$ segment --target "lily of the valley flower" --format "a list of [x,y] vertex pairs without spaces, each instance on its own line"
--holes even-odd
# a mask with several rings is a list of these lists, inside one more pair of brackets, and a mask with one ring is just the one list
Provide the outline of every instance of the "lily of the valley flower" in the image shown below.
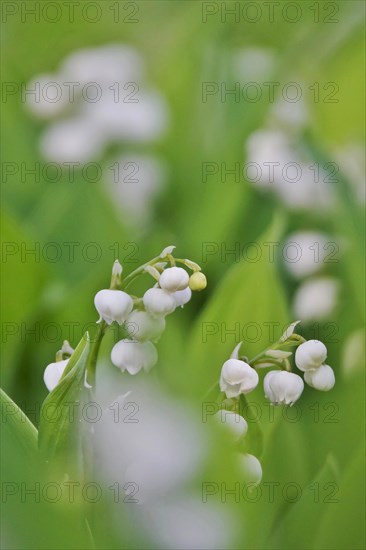
[[151,288],[146,291],[143,297],[143,301],[145,308],[151,315],[155,317],[164,316],[169,314],[173,312],[176,307],[176,303],[172,294],[165,290],[160,288]]
[[202,272],[198,271],[196,271],[190,276],[189,281],[189,286],[191,290],[196,291],[200,291],[206,288],[207,286],[207,281],[206,277]]
[[103,289],[97,293],[94,299],[95,306],[101,318],[109,325],[114,321],[121,325],[123,324],[133,308],[133,300],[128,294],[119,290]]
[[111,359],[113,364],[124,372],[126,370],[132,375],[137,374],[141,369],[147,371],[155,365],[158,357],[155,346],[150,342],[140,342],[132,340],[122,340],[113,347],[111,354]]
[[265,395],[272,403],[291,405],[298,400],[302,393],[304,388],[304,383],[301,377],[293,373],[285,371],[271,371],[266,374],[263,382]]
[[310,340],[305,342],[298,347],[295,354],[295,362],[297,367],[304,372],[318,368],[322,364],[323,364],[327,356],[327,349],[325,345],[321,342],[317,340]]
[[170,292],[175,292],[187,288],[189,281],[189,276],[187,272],[183,268],[177,267],[171,267],[164,270],[162,274],[160,275],[159,284],[161,288]]
[[127,329],[131,337],[139,341],[147,341],[145,340],[157,341],[165,329],[166,323],[164,317],[152,317],[148,312],[135,310],[128,317],[126,321]]
[[172,294],[176,304],[176,307],[182,307],[187,303],[189,302],[192,296],[192,292],[190,288],[188,286],[186,289],[177,291],[173,293]]
[[47,388],[50,392],[57,386],[59,382],[68,363],[69,359],[66,359],[49,364],[46,368],[44,372],[44,382]]
[[259,484],[262,478],[262,467],[260,462],[254,455],[246,453],[247,454],[240,455],[240,466],[243,472],[245,481],[248,483]]
[[238,359],[229,359],[224,364],[222,368],[220,380],[220,387],[221,391],[225,392],[228,398],[237,397],[241,394],[245,394],[251,392],[258,384],[259,379],[258,374],[250,365],[243,361]]
[[306,371],[304,375],[305,382],[310,386],[317,390],[324,391],[328,391],[334,387],[335,383],[335,377],[333,369],[328,365],[324,364],[314,370]]
[[246,420],[242,416],[232,411],[228,411],[223,409],[215,413],[214,417],[220,424],[226,428],[235,439],[245,436],[248,430],[248,425]]

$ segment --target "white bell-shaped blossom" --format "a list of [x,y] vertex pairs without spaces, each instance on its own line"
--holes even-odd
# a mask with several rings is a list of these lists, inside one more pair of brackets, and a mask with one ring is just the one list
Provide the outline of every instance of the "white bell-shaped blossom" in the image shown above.
[[298,347],[295,354],[295,361],[296,365],[300,370],[304,371],[313,370],[317,368],[322,364],[323,364],[327,356],[327,348],[321,341],[317,340],[310,340],[305,342]]
[[312,231],[299,231],[289,235],[283,249],[283,254],[287,271],[295,278],[300,279],[314,274],[321,270],[324,266],[326,259],[329,254],[328,248],[329,244],[333,244],[331,238],[327,235],[323,233]]
[[133,308],[133,299],[126,293],[120,290],[104,289],[95,294],[94,302],[95,306],[101,318],[109,325],[115,320],[119,325],[123,324]]
[[135,310],[128,317],[126,321],[127,329],[131,337],[139,341],[147,341],[145,340],[157,341],[165,329],[166,323],[164,317],[153,317],[148,312]]
[[187,303],[189,302],[192,296],[192,292],[190,288],[188,287],[183,290],[180,290],[173,293],[172,294],[176,304],[176,307],[182,307]]
[[301,377],[293,373],[285,371],[271,371],[264,377],[264,391],[267,398],[273,403],[291,405],[298,400],[302,393],[304,388],[304,383]]
[[258,373],[247,363],[238,359],[229,359],[224,364],[222,368],[220,380],[220,387],[221,391],[225,392],[228,398],[236,397],[242,394],[248,393],[255,389],[259,381]]
[[295,293],[293,304],[293,310],[296,316],[303,321],[322,320],[330,316],[333,312],[337,304],[340,287],[339,281],[332,277],[319,277],[309,279],[302,283]]
[[111,360],[113,364],[124,372],[126,370],[132,375],[136,374],[143,368],[146,372],[156,364],[158,356],[155,346],[150,342],[140,342],[132,340],[122,340],[115,344],[111,353]]
[[176,307],[176,303],[174,298],[172,294],[165,290],[160,288],[151,288],[145,292],[143,297],[143,301],[145,308],[151,315],[155,317],[164,316],[173,312]]
[[215,414],[214,417],[220,424],[226,428],[229,433],[237,439],[243,436],[245,436],[248,430],[248,424],[246,420],[240,415],[232,411],[222,409]]
[[50,392],[57,386],[59,382],[68,363],[69,359],[66,359],[49,364],[46,368],[44,374],[44,382],[47,388]]
[[250,483],[259,484],[262,478],[262,467],[260,462],[254,455],[246,453],[247,454],[240,455],[240,467],[243,472],[246,483]]
[[306,383],[315,389],[322,391],[328,391],[334,387],[335,383],[335,377],[333,369],[328,365],[324,364],[314,370],[308,371],[305,372],[304,377]]
[[178,291],[187,288],[189,281],[189,276],[187,272],[183,268],[177,267],[171,267],[164,270],[160,277],[159,282],[160,287],[170,292]]

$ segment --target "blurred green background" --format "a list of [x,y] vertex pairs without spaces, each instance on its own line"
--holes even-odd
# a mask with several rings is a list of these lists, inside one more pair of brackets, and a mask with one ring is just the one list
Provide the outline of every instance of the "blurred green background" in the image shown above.
[[[319,502],[304,499],[294,502],[225,503],[236,515],[240,531],[231,543],[235,548],[364,548],[363,511],[364,399],[364,205],[358,189],[362,186],[354,152],[364,143],[364,2],[354,0],[331,2],[297,2],[302,14],[295,23],[285,19],[293,17],[289,2],[275,2],[274,21],[269,19],[267,2],[146,1],[132,2],[96,2],[103,14],[95,24],[81,19],[81,6],[75,8],[75,22],[69,22],[64,10],[56,23],[27,16],[21,21],[21,2],[3,2],[2,83],[25,85],[40,74],[57,72],[65,57],[80,49],[117,44],[132,46],[145,64],[145,83],[160,92],[169,113],[166,131],[156,138],[140,142],[128,139],[109,142],[96,160],[104,168],[100,182],[85,181],[79,169],[72,183],[64,172],[57,183],[20,177],[21,162],[27,167],[46,162],[39,149],[40,136],[50,122],[36,117],[28,110],[19,93],[7,94],[3,84],[2,199],[3,276],[2,288],[2,389],[38,424],[37,407],[47,395],[42,372],[69,333],[70,323],[76,323],[71,345],[76,346],[87,323],[96,321],[93,299],[95,292],[107,285],[118,242],[119,257],[126,273],[159,253],[167,245],[176,244],[178,257],[188,257],[200,263],[210,282],[206,291],[194,297],[189,305],[167,320],[167,329],[158,345],[159,363],[153,374],[167,391],[199,409],[201,396],[219,376],[220,368],[238,341],[233,334],[223,338],[222,330],[203,341],[204,322],[232,329],[235,324],[278,322],[276,338],[284,325],[294,319],[293,302],[300,283],[287,269],[279,252],[271,263],[263,243],[284,241],[295,232],[312,231],[324,233],[339,246],[335,262],[319,265],[319,273],[337,279],[340,291],[331,313],[301,325],[301,334],[308,338],[319,336],[326,343],[338,383],[328,395],[306,388],[301,401],[302,417],[298,423],[262,420],[264,435],[263,480],[295,481],[303,487],[318,482],[323,491]],[[337,181],[330,184],[330,198],[325,207],[290,208],[276,193],[258,188],[241,175],[239,182],[232,176],[221,182],[221,171],[203,182],[203,162],[233,164],[248,162],[246,141],[257,131],[274,125],[289,136],[293,151],[304,156],[309,163],[338,163]],[[165,164],[165,185],[149,204],[149,221],[128,220],[107,191],[107,172],[117,154],[149,155]],[[256,103],[218,94],[202,99],[203,83],[225,83],[229,89],[249,81],[282,83],[297,81],[302,86],[309,113],[301,125],[272,123],[273,105],[265,94]],[[63,548],[86,547],[82,534],[78,540],[67,511],[44,510],[49,523],[41,538],[32,521],[42,508],[27,511],[16,506],[5,515],[13,541],[5,541],[9,548]],[[210,479],[236,479],[234,470],[219,444],[206,471]],[[265,250],[257,263],[220,251],[256,242]],[[261,73],[254,55],[240,73],[237,60],[254,49],[263,53],[267,66]],[[263,330],[259,340],[244,347],[249,357],[270,344],[267,331]],[[116,536],[101,547],[139,547],[139,540]],[[41,253],[47,243],[58,243],[63,252],[58,261],[49,261]],[[97,243],[103,254],[93,263],[79,252],[89,243]],[[336,504],[324,502],[324,485],[335,482],[339,488]],[[16,480],[25,469],[16,446],[11,464]],[[329,81],[337,85],[336,103],[325,101]],[[65,243],[79,242],[74,261],[70,261]],[[14,534],[14,521],[24,522],[28,535]],[[317,81],[321,89],[318,102],[310,89]],[[25,256],[20,251],[37,247],[41,254]],[[262,392],[257,388],[252,400],[264,404]],[[261,8],[256,22],[248,4]],[[207,243],[214,243],[216,253],[206,256]],[[7,173],[11,162],[20,170],[12,176]],[[225,16],[224,9],[236,9],[237,16]],[[124,21],[131,10],[136,22]],[[120,10],[118,22],[114,21],[116,5]],[[19,10],[13,15],[9,3]]]

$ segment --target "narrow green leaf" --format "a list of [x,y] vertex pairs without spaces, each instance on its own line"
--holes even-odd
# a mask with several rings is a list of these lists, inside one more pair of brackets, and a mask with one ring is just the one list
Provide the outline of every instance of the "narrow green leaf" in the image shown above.
[[25,414],[9,397],[0,387],[1,419],[2,432],[1,437],[3,443],[7,449],[10,444],[10,439],[12,442],[12,446],[16,445],[17,449],[25,459],[31,458],[37,451],[37,430]]
[[316,549],[323,548],[331,548],[337,550],[345,549],[360,550],[366,548],[365,531],[365,496],[364,492],[365,482],[364,453],[364,444],[353,456],[339,484],[339,492],[335,497],[338,501],[328,506],[322,519],[321,527],[317,533],[317,537],[312,548]]
[[55,457],[58,453],[65,454],[73,453],[76,449],[75,446],[77,442],[76,437],[78,426],[78,407],[84,386],[85,373],[86,363],[90,349],[90,340],[87,333],[82,339],[71,357],[60,382],[52,392],[48,395],[43,404],[41,410],[41,417],[39,429],[39,447],[42,453],[48,461]]
[[282,289],[277,276],[275,261],[270,254],[270,243],[277,243],[281,237],[282,229],[281,220],[276,219],[274,223],[256,244],[260,254],[257,261],[252,263],[243,261],[227,267],[227,273],[193,328],[188,349],[185,371],[191,390],[199,388],[203,395],[219,378],[221,366],[230,356],[236,344],[243,339],[239,353],[250,358],[270,345],[275,339],[279,338],[288,322],[287,308]]
[[[268,548],[278,549],[279,548],[287,549],[300,548],[313,548],[314,540],[319,529],[324,514],[328,509],[333,508],[339,503],[338,478],[337,469],[334,460],[330,455],[323,467],[317,475],[310,483],[305,486],[298,484],[294,488],[292,496],[289,490],[287,497],[289,499],[294,499],[294,502],[289,502],[286,510],[282,510],[278,515],[275,522],[276,529],[274,533],[270,538]],[[327,544],[318,548],[331,548]]]

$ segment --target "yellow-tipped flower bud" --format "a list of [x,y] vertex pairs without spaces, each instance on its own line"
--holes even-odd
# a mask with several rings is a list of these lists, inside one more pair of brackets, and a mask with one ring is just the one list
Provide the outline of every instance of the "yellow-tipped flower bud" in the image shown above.
[[205,275],[201,272],[197,271],[190,276],[189,283],[189,288],[193,291],[200,291],[206,288],[207,284],[207,280]]

